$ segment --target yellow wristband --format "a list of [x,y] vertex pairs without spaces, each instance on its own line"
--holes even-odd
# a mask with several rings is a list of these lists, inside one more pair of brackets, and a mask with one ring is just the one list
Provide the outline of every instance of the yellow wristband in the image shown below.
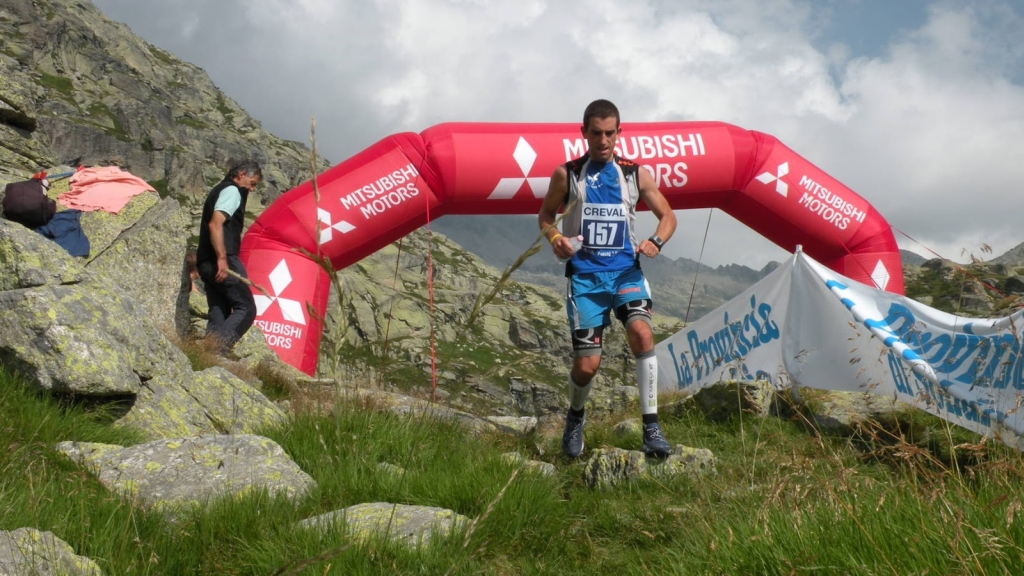
[[562,236],[560,233],[556,233],[554,236],[549,239],[549,244],[553,244]]

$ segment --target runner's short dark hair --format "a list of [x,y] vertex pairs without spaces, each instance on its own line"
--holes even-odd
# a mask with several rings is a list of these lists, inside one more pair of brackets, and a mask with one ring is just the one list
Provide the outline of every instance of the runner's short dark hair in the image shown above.
[[602,118],[614,117],[616,121],[616,127],[619,127],[620,119],[619,111],[613,103],[604,99],[599,99],[590,103],[585,110],[583,120],[583,125],[584,129],[589,128],[589,122],[591,118],[603,119]]

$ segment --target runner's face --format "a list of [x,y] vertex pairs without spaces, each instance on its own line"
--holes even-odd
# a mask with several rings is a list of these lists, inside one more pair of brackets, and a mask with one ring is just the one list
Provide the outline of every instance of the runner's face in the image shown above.
[[590,118],[588,126],[582,127],[582,132],[588,143],[588,154],[592,160],[606,162],[612,159],[620,129],[617,124],[617,119],[613,116],[605,118]]

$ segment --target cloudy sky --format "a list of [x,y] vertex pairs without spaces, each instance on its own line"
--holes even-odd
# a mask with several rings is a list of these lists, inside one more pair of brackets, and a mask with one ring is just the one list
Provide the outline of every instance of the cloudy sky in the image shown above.
[[[625,121],[718,120],[770,134],[866,198],[891,223],[901,246],[930,258],[933,252],[963,263],[973,254],[986,260],[1024,242],[1024,11],[1021,0],[758,0],[516,0],[93,0],[109,18],[127,23],[139,36],[206,70],[215,83],[276,135],[308,143],[310,117],[316,116],[318,151],[337,163],[388,135],[449,121],[576,122],[590,100],[607,97],[618,104]],[[702,262],[712,265],[738,263],[758,268],[787,254],[720,211],[714,210]],[[677,211],[681,227],[665,253],[698,260],[709,210]]]

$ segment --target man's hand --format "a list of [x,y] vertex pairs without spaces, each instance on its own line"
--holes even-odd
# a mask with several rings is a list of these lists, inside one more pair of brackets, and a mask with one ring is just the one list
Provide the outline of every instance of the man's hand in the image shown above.
[[578,240],[574,242],[573,240],[560,234],[556,234],[553,241],[550,242],[552,247],[553,252],[556,257],[561,260],[568,260],[576,251],[581,242]]
[[649,258],[653,258],[659,254],[660,250],[656,244],[645,238],[638,246],[638,251],[645,256]]
[[568,186],[567,173],[564,166],[559,166],[554,172],[549,182],[549,187],[538,215],[538,221],[541,232],[548,240],[556,257],[563,260],[571,257],[573,250],[568,238],[561,235],[555,225],[557,215],[567,192]]
[[[672,236],[676,228],[677,222],[675,215],[667,200],[657,187],[654,178],[647,169],[639,169],[639,175],[640,197],[646,204],[651,211],[658,219],[658,224],[654,234],[651,238],[656,238],[664,246]],[[641,242],[638,247],[639,252],[650,258],[657,256],[662,251],[650,238]]]
[[222,283],[226,280],[228,276],[228,272],[229,268],[226,256],[224,257],[218,257],[217,262],[217,270],[215,280],[218,283]]

